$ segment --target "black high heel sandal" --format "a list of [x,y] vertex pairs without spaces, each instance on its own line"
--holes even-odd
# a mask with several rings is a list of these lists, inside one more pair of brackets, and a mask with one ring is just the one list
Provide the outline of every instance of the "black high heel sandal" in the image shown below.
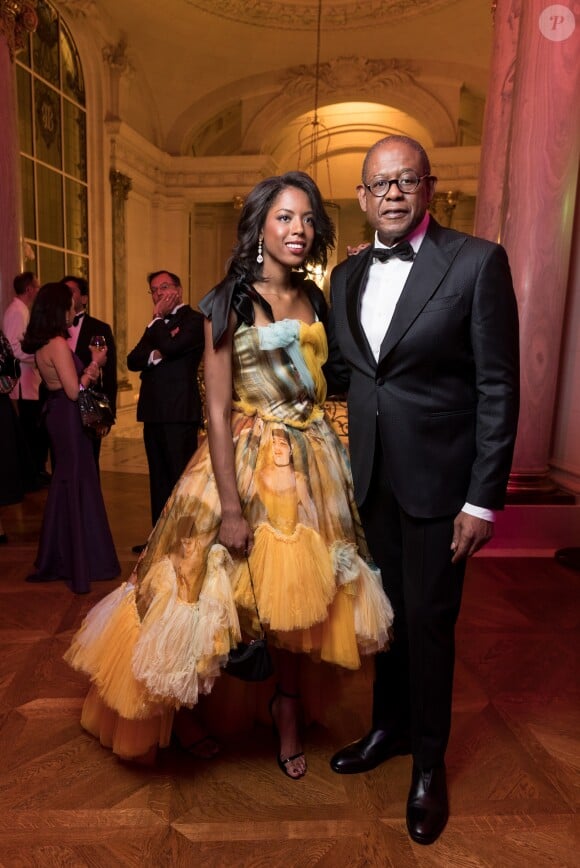
[[[292,694],[282,690],[279,684],[277,684],[275,692],[271,698],[269,704],[269,712],[271,717],[273,733],[280,744],[281,740],[279,730],[274,718],[273,710],[275,701],[280,697],[283,697],[294,700],[300,700],[300,694]],[[306,767],[302,773],[295,775],[289,773],[288,765],[301,757],[304,757],[304,752],[302,751],[283,759],[279,752],[276,755],[277,762],[280,769],[286,776],[293,780],[298,780],[306,774]]]

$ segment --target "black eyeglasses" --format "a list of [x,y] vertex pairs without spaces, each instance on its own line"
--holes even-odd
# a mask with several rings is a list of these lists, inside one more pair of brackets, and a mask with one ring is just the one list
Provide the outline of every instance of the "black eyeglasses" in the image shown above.
[[404,194],[414,193],[425,178],[434,179],[434,176],[427,174],[419,177],[415,172],[409,171],[404,171],[396,178],[391,179],[383,178],[378,178],[374,180],[369,184],[364,183],[364,187],[374,196],[380,198],[386,195],[390,190],[392,184],[396,184],[400,192]]
[[155,287],[151,287],[146,291],[150,294],[160,291],[165,291],[171,288],[177,288],[177,285],[173,283],[164,283]]

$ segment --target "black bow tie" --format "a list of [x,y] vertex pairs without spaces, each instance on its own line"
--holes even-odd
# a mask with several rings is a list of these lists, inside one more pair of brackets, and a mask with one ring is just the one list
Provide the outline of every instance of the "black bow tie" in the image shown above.
[[83,311],[83,313],[76,314],[73,320],[73,326],[76,327],[80,322],[83,317],[84,317],[85,313]]
[[381,262],[385,262],[394,257],[407,261],[411,261],[415,258],[415,253],[411,244],[407,241],[404,241],[391,248],[373,248],[373,257]]
[[175,313],[169,313],[164,316],[164,320],[167,324],[168,321],[170,321],[175,318],[177,314]]

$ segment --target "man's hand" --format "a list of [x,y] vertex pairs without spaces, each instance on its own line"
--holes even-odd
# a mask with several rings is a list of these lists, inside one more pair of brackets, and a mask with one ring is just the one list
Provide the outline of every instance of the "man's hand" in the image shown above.
[[454,528],[451,550],[453,552],[452,563],[456,563],[462,559],[471,556],[480,549],[493,537],[495,524],[462,511],[455,517]]
[[179,292],[175,289],[168,289],[158,298],[154,305],[153,312],[154,317],[158,317],[163,318],[168,315],[179,302]]

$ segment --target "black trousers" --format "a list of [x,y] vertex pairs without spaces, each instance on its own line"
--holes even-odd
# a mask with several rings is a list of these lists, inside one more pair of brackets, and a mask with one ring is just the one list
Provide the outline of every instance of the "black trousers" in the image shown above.
[[145,422],[143,435],[149,469],[152,524],[155,525],[164,506],[174,487],[197,447],[198,423],[153,423]]
[[49,441],[48,436],[42,415],[44,400],[39,400],[18,398],[18,412],[25,450],[27,454],[25,471],[26,477],[26,487],[34,487],[40,473],[45,470],[49,449]]
[[394,610],[394,640],[389,650],[376,656],[373,695],[373,727],[411,734],[414,761],[422,767],[428,768],[443,762],[450,732],[453,677],[455,652],[454,633],[461,600],[465,563],[451,564],[451,546],[454,516],[431,519],[414,519],[401,509],[388,483],[388,469],[383,454],[376,454],[372,487],[360,513],[370,551],[382,574],[383,584]]

